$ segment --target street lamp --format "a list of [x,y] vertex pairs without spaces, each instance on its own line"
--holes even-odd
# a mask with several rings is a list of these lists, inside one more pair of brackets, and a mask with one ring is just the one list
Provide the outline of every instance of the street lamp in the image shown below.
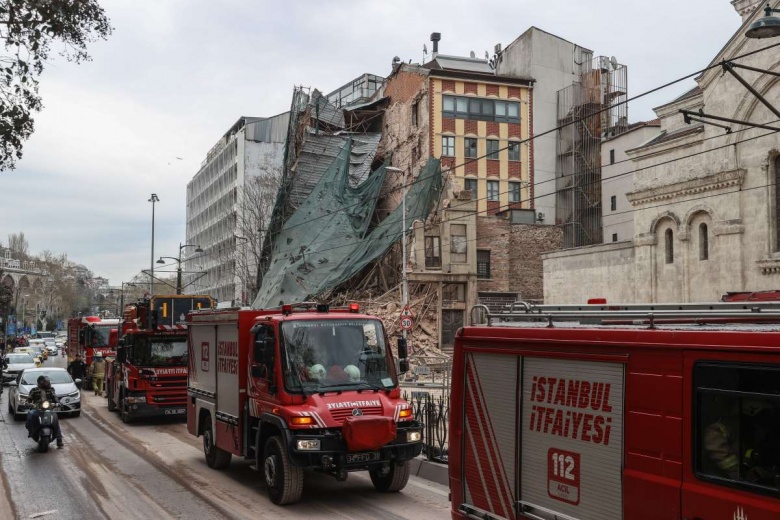
[[186,244],[182,245],[180,242],[179,249],[178,258],[174,257],[161,256],[156,263],[161,264],[165,263],[163,259],[166,258],[173,260],[177,262],[177,277],[176,294],[182,294],[182,279],[181,254],[183,249],[187,247],[196,247],[195,252],[199,253],[203,252],[202,248],[198,245]]
[[155,193],[152,193],[150,199],[148,199],[148,202],[152,202],[152,223],[151,246],[151,258],[150,281],[150,297],[154,295],[154,237],[155,207],[155,203],[161,201]]
[[750,25],[749,29],[745,32],[745,37],[759,39],[780,36],[780,18],[771,15],[774,13],[779,13],[780,9],[772,9],[768,3],[764,9],[765,16]]
[[[401,175],[402,181],[402,250],[402,298],[403,308],[405,309],[408,303],[408,289],[406,267],[406,235],[407,231],[406,222],[406,192],[407,188],[406,183],[406,176],[403,170],[392,166],[384,168],[387,171],[395,172]],[[404,340],[407,340],[407,332],[404,328],[403,333]]]

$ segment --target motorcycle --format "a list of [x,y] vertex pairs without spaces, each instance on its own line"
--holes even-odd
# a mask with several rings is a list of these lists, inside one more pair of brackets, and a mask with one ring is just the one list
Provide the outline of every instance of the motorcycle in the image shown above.
[[50,444],[55,440],[54,434],[55,428],[58,423],[58,418],[54,409],[60,405],[50,403],[47,399],[36,406],[38,413],[37,421],[31,434],[33,440],[38,443],[38,452],[43,453],[47,452]]

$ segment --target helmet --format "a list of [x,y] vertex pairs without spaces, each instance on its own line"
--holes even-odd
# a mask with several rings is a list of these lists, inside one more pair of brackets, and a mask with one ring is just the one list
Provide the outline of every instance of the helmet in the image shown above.
[[37,382],[38,386],[39,387],[43,389],[49,389],[51,388],[51,384],[50,380],[47,376],[43,375],[42,375],[37,378]]
[[325,378],[326,372],[324,366],[320,364],[315,364],[307,369],[307,374],[309,379],[318,381]]
[[361,374],[359,368],[354,365],[347,365],[344,369],[348,377],[350,382],[359,382],[361,378]]
[[741,408],[742,414],[752,417],[759,415],[760,413],[770,409],[769,403],[764,400],[758,399],[744,399],[741,404]]
[[95,352],[94,355],[95,358],[102,358],[103,356],[102,352],[98,351],[99,352]]

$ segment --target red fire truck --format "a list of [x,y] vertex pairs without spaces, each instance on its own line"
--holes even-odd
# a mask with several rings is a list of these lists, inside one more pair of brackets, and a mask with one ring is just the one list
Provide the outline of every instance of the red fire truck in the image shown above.
[[213,309],[214,300],[209,295],[157,295],[149,299],[144,299],[125,307],[123,320],[121,326],[122,331],[116,359],[107,361],[106,372],[106,392],[109,411],[118,410],[124,423],[128,423],[135,419],[162,416],[186,416],[187,362],[187,344],[186,317],[192,310]]
[[86,364],[90,366],[94,352],[101,352],[104,357],[115,355],[118,336],[117,332],[119,324],[119,319],[107,319],[96,316],[86,316],[84,317],[72,318],[68,319],[68,355],[73,359],[76,354],[81,354]]
[[484,305],[472,309],[472,318],[480,324],[460,328],[455,341],[452,382],[449,465],[452,515],[453,519],[612,520],[777,520],[780,516],[780,325],[780,306],[754,302],[669,305],[518,306],[522,311],[492,315]]
[[[263,473],[271,501],[279,505],[296,502],[302,496],[303,468],[311,468],[344,480],[350,471],[368,470],[375,488],[388,493],[404,489],[409,477],[409,460],[421,453],[421,425],[413,419],[411,406],[401,398],[395,365],[381,320],[361,313],[355,303],[348,309],[331,310],[325,305],[301,304],[272,310],[227,309],[191,313],[189,320],[189,368],[187,424],[189,433],[202,437],[207,464],[214,469],[226,468],[233,454],[255,462],[254,469]],[[407,367],[405,343],[398,343],[402,369]]]

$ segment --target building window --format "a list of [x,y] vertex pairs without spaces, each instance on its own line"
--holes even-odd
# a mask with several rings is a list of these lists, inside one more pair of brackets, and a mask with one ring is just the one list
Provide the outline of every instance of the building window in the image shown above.
[[478,189],[478,180],[476,179],[467,178],[465,181],[465,190],[472,192],[472,200],[476,200],[479,198]]
[[668,265],[674,262],[674,253],[673,249],[674,245],[673,240],[673,232],[670,228],[665,231],[665,260]]
[[418,120],[419,102],[415,102],[414,104],[413,102],[411,109],[411,113],[412,125],[416,127],[418,126],[419,122]]
[[499,201],[499,181],[487,180],[487,200],[492,201]]
[[455,136],[442,136],[442,156],[448,156],[455,157]]
[[614,164],[615,162],[615,150],[610,148],[609,155],[610,164]]
[[520,161],[520,142],[509,142],[508,147],[508,161]]
[[694,377],[695,399],[693,417],[695,426],[693,451],[697,478],[719,484],[767,494],[776,497],[780,496],[776,479],[776,451],[773,447],[778,431],[777,419],[780,415],[780,365],[769,364],[755,365],[744,363],[737,364],[707,362],[694,365]]
[[447,95],[442,96],[443,117],[499,122],[516,123],[520,123],[520,103],[511,101]]
[[442,300],[445,302],[465,302],[465,284],[459,283],[442,283]]
[[507,184],[509,184],[509,202],[520,202],[521,194],[521,182],[515,182],[511,181]]
[[703,223],[699,225],[699,260],[707,260],[709,252],[708,251],[708,229],[707,224]]
[[473,138],[466,137],[464,140],[464,158],[478,158],[477,151],[477,139]]
[[441,268],[441,257],[440,236],[424,236],[425,258],[425,266],[430,269],[435,268]]
[[618,240],[618,235],[617,233],[613,233],[612,236],[612,240],[613,242],[617,242]]
[[490,268],[490,258],[491,252],[488,250],[477,250],[477,278],[485,279],[489,279],[491,277]]
[[467,262],[467,243],[466,225],[462,224],[450,224],[450,251],[451,261],[457,263],[463,263]]
[[617,207],[617,204],[616,197],[614,194],[610,199],[610,205],[611,211],[616,211]]
[[486,139],[487,147],[487,156],[486,154],[487,159],[498,160],[499,158],[499,142],[500,141],[496,140]]

